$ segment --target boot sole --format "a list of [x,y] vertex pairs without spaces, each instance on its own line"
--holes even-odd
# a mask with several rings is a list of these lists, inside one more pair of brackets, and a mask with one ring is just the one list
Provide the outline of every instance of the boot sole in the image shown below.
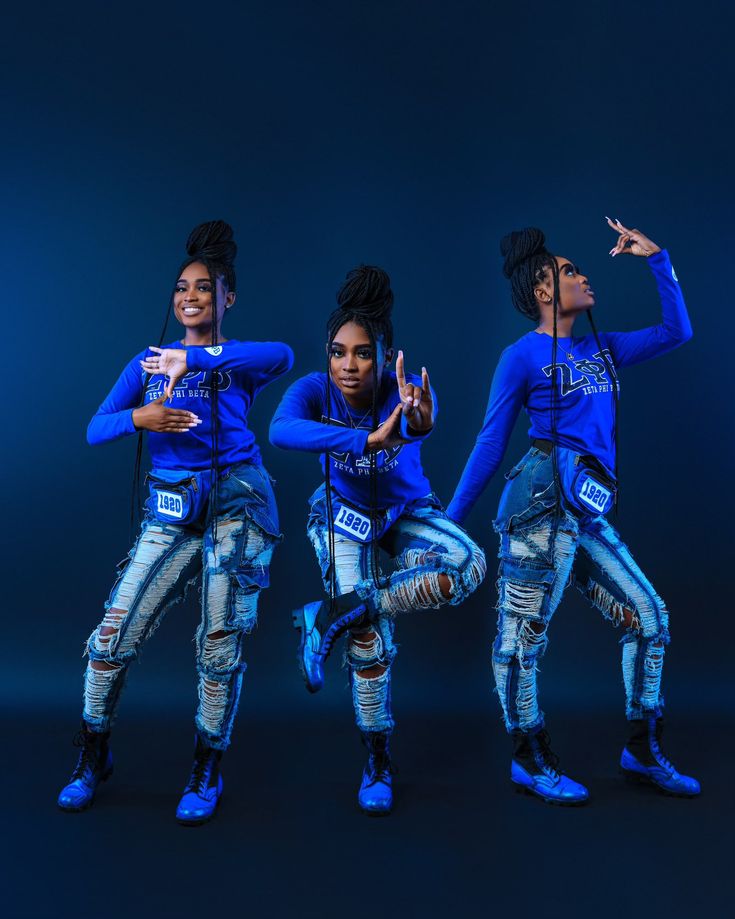
[[627,783],[635,785],[640,785],[655,789],[659,792],[667,796],[688,799],[692,799],[700,796],[701,792],[694,793],[680,792],[670,790],[661,785],[651,778],[632,771],[626,770],[621,767],[618,771],[624,778]]
[[523,786],[513,783],[515,793],[532,797],[540,800],[547,804],[562,807],[580,807],[589,804],[589,798],[582,799],[574,801],[567,801],[551,798]]
[[[57,801],[58,808],[67,813],[80,813],[90,808],[94,802],[96,794],[96,788],[95,792],[85,804],[78,806],[67,806],[63,805]],[[101,776],[98,785],[106,781],[112,776],[114,766],[112,767]]]
[[309,693],[314,694],[322,687],[314,687],[308,680],[303,662],[303,656],[306,639],[306,630],[303,612],[300,608],[292,612],[292,618],[293,628],[300,632],[299,643],[299,648],[297,652],[297,661],[300,674]]
[[390,816],[393,811],[393,806],[387,810],[371,810],[362,808],[358,803],[357,808],[360,813],[369,817],[374,818],[380,818]]

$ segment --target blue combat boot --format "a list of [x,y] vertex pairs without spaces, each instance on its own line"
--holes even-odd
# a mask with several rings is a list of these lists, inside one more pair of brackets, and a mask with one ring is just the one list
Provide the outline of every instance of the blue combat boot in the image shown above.
[[680,774],[669,760],[662,753],[660,745],[663,728],[663,718],[650,715],[647,719],[630,720],[631,734],[621,754],[620,767],[627,778],[654,785],[666,794],[684,797],[694,797],[700,794],[700,784],[695,778]]
[[176,819],[180,824],[190,826],[203,824],[214,817],[223,789],[223,781],[219,771],[219,766],[223,751],[212,748],[197,733],[194,761],[190,777],[176,811]]
[[368,762],[364,770],[361,784],[358,794],[358,804],[363,813],[372,816],[386,816],[391,812],[393,804],[392,783],[393,768],[391,764],[389,752],[389,732],[362,732],[362,740],[369,752]]
[[331,601],[315,601],[293,611],[293,626],[301,631],[298,655],[299,666],[309,692],[316,693],[324,684],[324,663],[335,640],[350,627],[370,620],[369,605],[363,600],[353,591]]
[[81,748],[79,758],[69,783],[62,789],[57,800],[58,806],[65,811],[76,812],[81,811],[92,805],[98,784],[109,778],[113,770],[112,755],[108,745],[109,732],[100,733],[92,732],[84,721],[82,727],[74,739],[74,745]]
[[513,731],[514,753],[511,766],[511,780],[516,786],[516,791],[537,796],[547,803],[568,806],[584,805],[590,797],[587,788],[557,771],[560,759],[550,750],[550,737],[544,729],[532,734],[517,731]]

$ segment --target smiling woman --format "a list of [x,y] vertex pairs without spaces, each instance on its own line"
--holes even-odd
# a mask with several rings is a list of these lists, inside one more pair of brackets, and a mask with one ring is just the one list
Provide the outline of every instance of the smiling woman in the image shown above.
[[[394,725],[391,704],[391,666],[396,652],[393,642],[394,617],[399,613],[459,604],[479,586],[485,574],[484,554],[465,532],[447,517],[422,468],[419,448],[434,426],[437,402],[425,367],[420,377],[406,374],[403,352],[398,351],[395,373],[387,369],[394,357],[391,315],[393,296],[388,275],[379,267],[363,265],[349,272],[337,295],[338,306],[327,320],[327,373],[313,373],[295,382],[285,395],[271,423],[270,441],[281,448],[319,453],[326,480],[311,497],[308,530],[330,599],[310,603],[294,612],[294,622],[301,633],[299,660],[308,691],[317,692],[324,683],[324,663],[337,637],[347,633],[347,655],[356,721],[369,755],[358,793],[359,808],[371,815],[388,814],[392,808],[392,771],[388,744]],[[392,557],[392,570],[382,571],[379,550]]]
[[113,771],[108,738],[130,664],[171,605],[182,599],[190,586],[202,580],[202,616],[196,639],[199,703],[196,715],[195,763],[175,815],[181,824],[199,824],[213,817],[223,789],[219,766],[223,751],[228,747],[239,700],[245,663],[243,657],[244,637],[255,627],[259,592],[268,586],[268,567],[279,538],[278,518],[272,486],[246,418],[259,390],[292,367],[292,350],[283,343],[227,340],[221,334],[222,317],[235,304],[235,244],[230,226],[219,220],[196,226],[187,241],[187,257],[179,270],[169,308],[184,328],[184,340],[146,350],[131,360],[89,424],[88,441],[95,445],[139,432],[138,463],[145,430],[153,466],[147,477],[150,491],[140,534],[118,573],[103,619],[88,640],[82,729],[76,742],[82,749],[72,777],[57,799],[61,809],[78,812],[92,805],[98,785]]

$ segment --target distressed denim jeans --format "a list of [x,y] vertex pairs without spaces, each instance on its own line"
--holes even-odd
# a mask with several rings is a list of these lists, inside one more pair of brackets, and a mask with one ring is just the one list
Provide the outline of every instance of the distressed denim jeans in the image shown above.
[[507,730],[535,731],[545,723],[537,692],[537,665],[547,646],[547,628],[568,583],[572,582],[612,625],[625,627],[622,643],[622,667],[628,719],[635,719],[662,712],[661,679],[665,646],[669,641],[667,609],[612,526],[603,516],[580,516],[562,503],[562,514],[557,513],[552,459],[539,449],[533,447],[509,473],[494,525],[500,536],[498,631],[493,650],[493,666],[497,689]]
[[[241,463],[227,470],[220,479],[215,544],[209,516],[188,526],[163,523],[147,512],[139,535],[127,558],[119,566],[118,577],[105,606],[105,617],[86,643],[89,660],[85,676],[83,718],[93,731],[104,732],[112,725],[129,665],[146,639],[154,632],[168,608],[185,597],[186,589],[201,579],[201,622],[196,635],[196,659],[198,675],[198,705],[195,722],[198,731],[213,748],[227,749],[236,713],[244,670],[243,639],[256,625],[259,592],[268,586],[269,566],[275,544],[280,540],[277,511],[270,479],[263,467]],[[92,663],[101,662],[106,669],[96,669]]]
[[[487,572],[484,553],[460,526],[448,518],[437,498],[431,495],[409,503],[379,541],[380,548],[392,558],[393,571],[381,574],[381,587],[376,587],[372,574],[372,551],[370,543],[357,542],[335,531],[334,538],[336,586],[339,595],[355,590],[361,597],[372,602],[378,611],[378,620],[369,626],[352,630],[349,635],[346,654],[357,726],[363,732],[391,732],[394,726],[391,706],[391,667],[396,651],[393,639],[394,618],[396,614],[419,609],[435,609],[446,604],[458,605],[478,587]],[[314,547],[326,589],[330,587],[330,560],[325,486],[321,486],[310,500],[311,511],[306,532]],[[446,575],[451,585],[451,596],[446,599],[439,586],[439,575]],[[378,676],[366,677],[361,674],[379,664],[383,672]]]

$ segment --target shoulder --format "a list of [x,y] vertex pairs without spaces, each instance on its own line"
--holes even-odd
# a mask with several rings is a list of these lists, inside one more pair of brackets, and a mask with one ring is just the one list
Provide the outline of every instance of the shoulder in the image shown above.
[[288,388],[292,391],[297,391],[307,395],[320,393],[324,393],[326,385],[326,373],[312,372],[295,380]]

